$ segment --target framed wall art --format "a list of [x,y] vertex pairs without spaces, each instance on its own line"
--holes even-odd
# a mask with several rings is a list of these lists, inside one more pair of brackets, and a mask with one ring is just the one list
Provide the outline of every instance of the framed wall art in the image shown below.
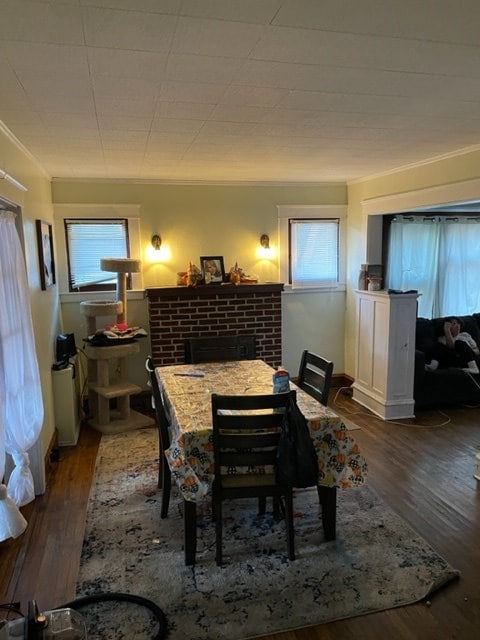
[[224,261],[222,256],[201,256],[200,259],[201,268],[205,284],[222,283],[225,279]]
[[53,238],[52,225],[42,220],[36,220],[37,242],[38,247],[39,263],[41,289],[46,290],[56,282],[55,277],[55,268],[53,246]]

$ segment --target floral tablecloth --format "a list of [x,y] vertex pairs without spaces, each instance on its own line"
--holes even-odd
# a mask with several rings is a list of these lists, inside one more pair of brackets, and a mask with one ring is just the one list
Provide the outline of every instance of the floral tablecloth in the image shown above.
[[[206,363],[192,365],[175,365],[156,368],[156,374],[171,423],[171,446],[164,452],[173,476],[186,500],[198,501],[209,493],[213,479],[213,458],[211,393],[232,394],[258,394],[273,392],[272,368],[261,360]],[[338,416],[292,383],[289,384],[297,391],[297,403],[308,422],[310,433],[318,458],[320,485],[345,489],[364,485],[367,475],[367,463],[354,439]]]

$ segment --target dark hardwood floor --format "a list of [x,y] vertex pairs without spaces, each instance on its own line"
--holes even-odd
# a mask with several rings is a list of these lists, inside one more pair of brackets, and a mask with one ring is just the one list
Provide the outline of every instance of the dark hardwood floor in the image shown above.
[[[480,409],[462,408],[418,412],[416,419],[395,424],[382,422],[342,393],[337,396],[334,388],[330,405],[361,427],[354,435],[369,463],[369,485],[448,561],[462,573],[461,578],[439,591],[427,602],[301,630],[266,636],[265,640],[338,640],[350,638],[357,640],[403,639],[410,640],[472,640],[480,638],[480,484],[474,479],[475,457],[480,450]],[[48,483],[47,492],[22,510],[30,523],[25,533],[17,539],[0,543],[0,603],[19,601],[24,613],[29,599],[36,599],[41,609],[55,608],[73,599],[84,530],[85,513],[100,435],[88,427],[83,427],[77,447],[60,449],[60,459]]]

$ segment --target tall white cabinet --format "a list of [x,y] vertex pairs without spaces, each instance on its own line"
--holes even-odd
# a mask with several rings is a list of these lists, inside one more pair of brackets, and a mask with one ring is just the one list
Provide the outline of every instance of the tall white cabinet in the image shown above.
[[72,359],[74,364],[70,363],[63,369],[52,371],[52,380],[54,400],[55,425],[58,432],[58,446],[67,446],[76,445],[78,440],[81,420],[80,391],[78,372],[76,372],[77,355]]
[[415,335],[418,293],[389,294],[385,291],[357,291],[356,326],[356,364],[355,381],[353,385],[353,398],[384,420],[414,417],[413,383],[414,379]]

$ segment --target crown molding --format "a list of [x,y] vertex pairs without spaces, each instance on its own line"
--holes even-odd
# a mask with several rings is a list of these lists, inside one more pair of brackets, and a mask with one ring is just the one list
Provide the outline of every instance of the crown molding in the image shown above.
[[450,183],[411,191],[366,199],[362,201],[362,210],[364,215],[372,215],[407,212],[429,208],[437,208],[443,206],[449,207],[478,201],[480,206],[480,177],[470,180]]
[[454,158],[471,153],[480,151],[480,144],[476,144],[443,154],[412,163],[400,166],[399,167],[382,172],[347,181],[347,186],[353,185],[399,173],[403,171],[415,169],[438,162]]
[[0,134],[2,134],[23,154],[33,163],[34,163],[37,169],[51,182],[52,178],[40,163],[37,159],[23,144],[13,133],[5,124],[1,119],[0,121]]
[[346,187],[346,181],[305,182],[271,181],[242,181],[198,180],[178,180],[156,179],[113,178],[74,178],[52,177],[52,184],[69,183],[112,184],[158,185],[183,186],[240,186],[263,187],[293,187],[304,188],[337,186]]

